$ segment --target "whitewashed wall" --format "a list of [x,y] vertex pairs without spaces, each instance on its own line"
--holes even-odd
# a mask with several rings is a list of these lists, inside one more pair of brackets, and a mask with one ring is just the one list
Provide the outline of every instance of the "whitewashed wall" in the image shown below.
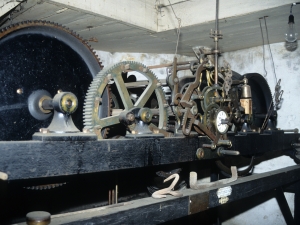
[[[286,50],[285,43],[278,43],[270,45],[273,57],[277,79],[281,79],[281,88],[284,90],[282,106],[280,110],[278,110],[278,120],[277,127],[282,129],[293,128],[300,128],[300,121],[299,114],[300,110],[299,99],[300,71],[300,50],[299,48],[292,52]],[[226,53],[222,57],[231,64],[232,70],[242,74],[256,72],[261,74],[265,77],[269,84],[271,91],[274,92],[275,86],[275,81],[272,62],[269,48],[266,44],[265,49],[265,63],[267,74],[264,69],[263,56],[263,46]],[[272,199],[235,217],[225,222],[224,224],[245,224],[249,225],[260,224],[286,224],[283,218],[276,200]],[[294,161],[289,156],[281,156],[261,163],[255,166],[254,173],[260,173],[286,167],[291,165],[295,165]],[[293,214],[294,210],[293,200],[294,195],[289,193],[285,193],[288,202]]]
[[[300,128],[300,120],[298,115],[300,111],[299,99],[300,71],[300,48],[293,52],[285,50],[284,43],[271,44],[277,78],[281,80],[281,86],[284,91],[282,106],[278,113],[278,127],[282,129],[291,128]],[[275,85],[275,80],[269,48],[265,45],[265,63],[267,74],[264,69],[263,58],[263,46],[233,52],[224,53],[222,58],[229,62],[233,70],[241,74],[256,72],[262,74],[268,82],[271,90],[274,91]],[[276,200],[271,199],[224,222],[225,225],[241,224],[248,225],[265,224],[280,225],[285,223]],[[133,53],[113,53],[98,51],[98,54],[104,66],[124,61],[138,61],[148,66],[153,65],[169,63],[173,61],[173,55],[159,54]],[[286,167],[290,165],[295,165],[294,161],[287,156],[283,156],[262,162],[255,166],[254,173],[260,173]],[[285,193],[288,202],[293,213],[294,209],[293,202],[293,194]],[[165,69],[153,70],[160,80],[165,78]],[[179,56],[177,61],[186,61],[196,59],[192,57]]]

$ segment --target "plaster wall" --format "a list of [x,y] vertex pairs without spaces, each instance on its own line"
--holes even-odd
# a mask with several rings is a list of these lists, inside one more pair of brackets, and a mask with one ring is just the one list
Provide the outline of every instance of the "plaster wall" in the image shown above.
[[[263,46],[257,47],[232,52],[224,53],[220,60],[222,63],[223,59],[230,63],[232,70],[241,74],[257,72],[261,74],[265,77],[269,84],[271,90],[273,93],[276,85],[272,60],[270,50],[271,49],[274,62],[277,79],[281,79],[281,89],[284,90],[283,99],[280,110],[278,110],[278,122],[277,127],[283,129],[300,128],[300,124],[299,113],[300,109],[298,97],[299,93],[298,86],[300,83],[300,50],[299,48],[292,52],[286,50],[283,42],[269,45],[265,45],[265,54],[263,54]],[[265,224],[280,225],[285,223],[277,202],[275,198],[271,198],[266,201],[262,200],[256,207],[247,207],[238,214],[228,218],[224,222],[225,225],[244,224],[244,225]],[[124,61],[135,61],[140,62],[148,66],[152,65],[163,64],[172,62],[174,55],[170,54],[157,54],[135,53],[114,53],[98,51],[98,54],[104,66]],[[294,161],[289,156],[283,156],[274,158],[261,162],[255,166],[254,173],[261,173],[286,167],[291,165],[295,165]],[[294,195],[289,193],[285,193],[287,200],[292,212],[294,211]],[[165,69],[157,69],[153,71],[159,79],[164,79],[166,74]],[[178,61],[194,60],[194,57],[178,56]]]
[[[277,44],[266,45],[264,46],[265,52],[265,58],[263,52],[263,46],[256,47],[232,52],[224,53],[222,58],[229,62],[233,70],[241,74],[257,72],[263,75],[267,80],[273,94],[274,92],[276,83],[275,80],[275,73],[278,80],[281,79],[281,88],[284,92],[281,107],[278,111],[278,120],[277,127],[282,129],[293,128],[300,128],[299,109],[300,111],[299,100],[300,68],[300,49],[298,48],[292,52],[286,50],[285,43],[275,43]],[[249,209],[223,223],[226,225],[241,224],[253,225],[256,224],[286,224],[281,213],[276,199],[273,198],[253,208]],[[264,161],[256,165],[254,169],[254,173],[260,173],[278,169],[293,165],[296,163],[288,156],[279,157]],[[294,211],[294,195],[289,193],[285,193],[287,200],[293,214]],[[272,62],[272,56],[274,61],[275,71]],[[264,66],[264,58],[265,60],[265,69]],[[270,54],[270,50],[271,49],[272,55]]]

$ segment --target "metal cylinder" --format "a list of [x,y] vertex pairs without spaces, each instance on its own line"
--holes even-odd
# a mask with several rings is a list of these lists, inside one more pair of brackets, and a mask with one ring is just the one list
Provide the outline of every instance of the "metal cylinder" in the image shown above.
[[57,94],[56,94],[53,99],[53,103],[52,103],[55,110],[64,114],[71,114],[75,112],[77,108],[78,104],[78,100],[76,96],[73,93],[69,92],[61,92]]
[[251,87],[249,85],[245,84],[242,86],[241,98],[245,99],[253,97],[252,96],[251,91]]
[[50,224],[51,220],[51,214],[47,212],[43,211],[35,211],[28,213],[26,216],[26,221],[27,225],[46,225]]

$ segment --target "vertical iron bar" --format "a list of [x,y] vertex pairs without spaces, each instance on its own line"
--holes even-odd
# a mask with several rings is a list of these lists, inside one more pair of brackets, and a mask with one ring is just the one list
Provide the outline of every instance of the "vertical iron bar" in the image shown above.
[[214,35],[215,49],[215,66],[214,75],[215,85],[219,84],[218,83],[218,42],[219,36],[218,38],[219,32],[218,18],[219,10],[219,0],[216,0],[216,10],[215,27]]

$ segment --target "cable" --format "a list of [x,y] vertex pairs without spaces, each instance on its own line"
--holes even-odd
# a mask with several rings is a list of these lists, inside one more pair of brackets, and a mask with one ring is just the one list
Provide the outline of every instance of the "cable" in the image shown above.
[[265,46],[264,42],[264,39],[262,27],[261,22],[262,17],[260,18],[259,19],[261,32],[263,45],[263,62],[264,66],[265,76],[267,76],[267,73],[265,63],[265,51],[264,44]]
[[269,49],[272,62],[273,68],[275,79],[276,82],[275,82],[277,85],[277,77],[275,67],[272,53],[269,40],[268,34],[268,30],[266,20],[266,16],[264,16],[265,27],[266,31],[267,40]]
[[179,41],[180,33],[181,23],[181,19],[178,17],[177,16],[170,1],[171,0],[168,0],[168,1],[170,5],[174,15],[178,22],[177,35],[177,40],[175,54],[176,56],[177,54],[178,45]]

